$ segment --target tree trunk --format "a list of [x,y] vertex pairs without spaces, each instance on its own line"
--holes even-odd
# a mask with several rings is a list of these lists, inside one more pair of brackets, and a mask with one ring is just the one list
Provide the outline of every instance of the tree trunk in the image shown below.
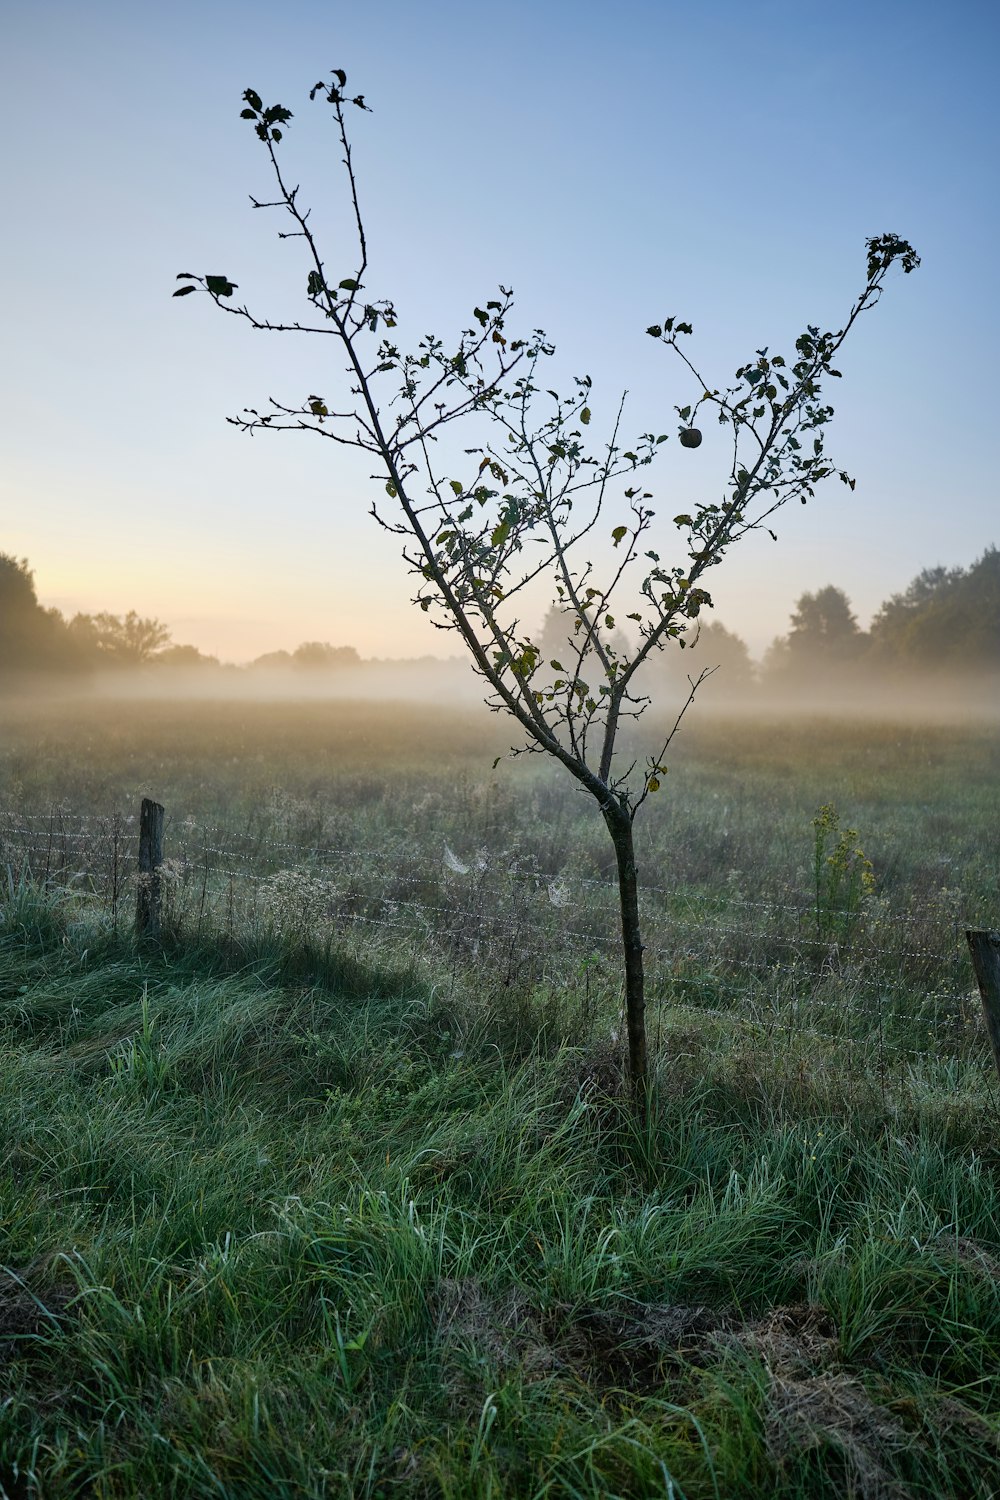
[[605,806],[602,811],[614,844],[617,863],[625,969],[625,1002],[629,1058],[629,1079],[635,1110],[640,1123],[645,1124],[648,1104],[648,1081],[644,986],[643,949],[639,921],[638,892],[632,821],[628,811],[616,801]]

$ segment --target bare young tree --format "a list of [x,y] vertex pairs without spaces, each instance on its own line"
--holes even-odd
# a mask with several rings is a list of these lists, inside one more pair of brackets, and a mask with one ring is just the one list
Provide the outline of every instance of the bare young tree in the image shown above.
[[[641,715],[648,701],[636,678],[652,654],[683,639],[712,601],[703,579],[733,545],[794,498],[806,504],[820,481],[838,472],[824,454],[824,430],[833,413],[820,388],[857,317],[874,306],[895,263],[908,273],[920,262],[910,244],[891,234],[867,241],[867,282],[838,331],[807,327],[789,360],[760,349],[724,389],[705,380],[682,346],[692,326],[671,317],[646,329],[687,367],[696,396],[676,409],[682,446],[694,449],[702,440],[694,420],[705,407],[730,431],[730,469],[723,497],[672,517],[682,561],[665,562],[650,493],[635,476],[651,464],[667,434],[643,433],[629,445],[621,436],[624,399],[613,409],[605,442],[589,447],[592,379],[578,376],[563,392],[546,385],[543,371],[554,349],[540,329],[518,339],[507,330],[514,299],[508,288],[473,309],[471,324],[449,343],[428,335],[409,353],[395,343],[397,317],[393,302],[367,292],[368,248],[347,121],[348,109],[368,110],[363,95],[349,96],[343,69],[309,91],[333,109],[355,236],[353,265],[329,271],[297,187],[286,176],[277,150],[292,112],[246,89],[241,117],[249,121],[269,159],[277,194],[252,206],[285,215],[282,239],[301,240],[308,320],[277,323],[233,299],[238,286],[226,276],[181,274],[180,297],[203,287],[218,307],[263,331],[332,338],[343,363],[337,391],[281,401],[227,419],[245,431],[305,431],[372,456],[383,497],[371,506],[375,521],[401,539],[403,555],[416,581],[414,601],[438,628],[459,634],[493,709],[514,718],[525,738],[515,749],[550,754],[595,800],[614,844],[620,897],[629,1073],[636,1109],[645,1116],[648,1072],[642,944],[633,827],[639,808],[659,789],[669,746],[706,672],[690,678],[686,702],[643,759],[621,749],[622,724]],[[519,613],[544,584],[567,622],[567,650],[547,661]],[[636,647],[625,650],[615,610],[633,624]],[[608,515],[620,482],[624,504]]]

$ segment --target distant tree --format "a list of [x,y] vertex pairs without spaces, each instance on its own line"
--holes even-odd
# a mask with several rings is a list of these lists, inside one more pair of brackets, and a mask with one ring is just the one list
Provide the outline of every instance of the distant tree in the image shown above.
[[77,670],[82,664],[82,659],[59,611],[43,607],[38,601],[33,573],[27,560],[0,553],[0,671],[5,674],[60,670]]
[[124,617],[105,612],[94,614],[76,614],[70,623],[70,631],[96,663],[117,666],[135,666],[145,663],[170,642],[170,632],[159,620],[141,617],[134,611],[129,611]]
[[153,658],[157,666],[172,669],[195,667],[216,667],[220,665],[219,658],[213,655],[204,654],[195,646],[188,644],[165,646],[156,652]]
[[753,685],[755,678],[753,663],[747,646],[740,636],[717,621],[702,621],[699,633],[688,641],[688,660],[694,672],[699,672],[704,667],[719,673],[718,688],[720,693],[744,692]]
[[300,645],[292,654],[291,661],[297,667],[313,670],[320,669],[327,670],[360,665],[361,659],[356,649],[350,646],[334,646],[326,642],[307,642]]
[[787,636],[777,636],[771,642],[764,654],[761,662],[760,673],[761,685],[770,690],[781,690],[787,688],[789,683],[789,652]]
[[[393,302],[367,293],[368,249],[345,114],[349,106],[367,110],[363,96],[348,97],[344,70],[334,69],[332,82],[312,88],[333,110],[356,241],[350,273],[342,236],[335,247],[338,264],[327,269],[298,187],[289,186],[279,162],[279,147],[292,112],[246,89],[243,112],[270,159],[275,197],[254,207],[280,209],[288,226],[283,237],[300,240],[310,321],[274,322],[232,301],[236,286],[227,276],[181,274],[180,297],[202,288],[218,307],[259,329],[307,334],[340,351],[348,373],[334,396],[313,393],[230,418],[243,431],[303,430],[370,456],[384,478],[384,499],[373,509],[382,526],[399,537],[416,585],[415,602],[438,628],[458,633],[487,692],[488,705],[517,721],[527,749],[551,755],[594,798],[614,846],[620,896],[630,1077],[638,1112],[646,1113],[647,1068],[643,958],[633,826],[638,810],[660,787],[668,747],[681,719],[656,735],[644,760],[618,750],[619,729],[647,705],[636,679],[650,655],[687,634],[712,601],[703,581],[733,545],[789,501],[813,497],[817,483],[837,471],[824,454],[824,430],[832,414],[820,388],[855,320],[877,302],[891,267],[912,271],[919,257],[895,234],[867,241],[867,281],[839,331],[804,330],[790,359],[759,349],[722,391],[703,378],[681,347],[692,326],[671,316],[646,330],[687,367],[696,396],[675,409],[685,450],[702,442],[695,420],[702,405],[729,429],[729,484],[721,500],[693,503],[672,521],[681,534],[680,562],[664,563],[649,492],[633,475],[650,464],[667,434],[644,433],[628,445],[621,440],[622,402],[611,408],[603,442],[588,449],[593,382],[585,375],[559,393],[543,370],[554,350],[541,331],[516,339],[506,330],[514,299],[506,288],[473,310],[471,324],[447,344],[430,334],[409,354],[394,343],[397,318]],[[573,615],[573,647],[554,676],[517,611],[545,579],[554,605]],[[622,654],[613,643],[619,599],[639,644]],[[624,479],[624,506],[615,518],[607,516],[611,487]]]
[[792,660],[800,660],[805,663],[839,665],[857,659],[864,647],[864,635],[860,628],[847,595],[837,587],[829,585],[814,593],[805,593],[799,598],[792,616],[788,640]]
[[286,670],[292,666],[292,655],[285,649],[265,653],[248,663],[251,670]]
[[37,596],[33,572],[26,558],[18,559],[8,554],[0,553],[0,618],[4,623],[34,615],[41,608]]
[[[581,624],[575,610],[553,604],[547,609],[537,641],[540,657],[540,672],[544,675],[546,664],[552,669],[554,663],[562,658],[572,659],[579,647]],[[609,645],[619,658],[626,659],[629,653],[629,643],[621,629],[615,628],[608,638]],[[566,672],[562,666],[559,671]]]
[[879,610],[872,622],[871,635],[876,658],[886,664],[904,665],[911,668],[984,669],[1000,670],[1000,552],[993,546],[967,569],[936,567],[922,570],[903,593],[891,597]]
[[868,640],[860,628],[847,595],[839,588],[829,585],[813,593],[802,593],[792,613],[788,635],[777,639],[766,654],[763,666],[764,679],[772,686],[788,685],[801,686],[805,680],[815,687],[859,661]]

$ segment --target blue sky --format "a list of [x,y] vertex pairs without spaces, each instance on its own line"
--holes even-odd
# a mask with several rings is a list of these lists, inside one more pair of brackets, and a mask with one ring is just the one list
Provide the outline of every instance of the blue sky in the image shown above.
[[[307,436],[244,438],[223,420],[241,407],[321,389],[325,372],[311,348],[250,332],[200,298],[171,299],[177,271],[228,273],[259,308],[287,306],[305,279],[296,250],[247,199],[268,194],[265,156],[238,112],[247,85],[295,111],[284,154],[336,252],[341,189],[328,116],[306,98],[310,84],[342,65],[375,111],[355,120],[355,152],[372,252],[369,289],[397,299],[400,342],[458,329],[500,282],[515,288],[522,327],[544,326],[558,344],[560,370],[594,377],[595,429],[627,386],[633,429],[674,430],[671,409],[690,389],[643,329],[672,311],[694,323],[693,354],[718,385],[761,344],[785,348],[808,321],[834,327],[863,283],[865,236],[890,230],[910,238],[924,259],[916,276],[895,279],[844,351],[829,450],[859,480],[855,494],[831,484],[812,506],[779,516],[779,543],[751,536],[712,579],[718,617],[759,649],[782,628],[799,593],[832,582],[846,589],[862,619],[925,565],[967,563],[997,540],[991,360],[998,339],[995,67],[1000,15],[994,3],[823,4],[793,0],[593,4],[341,3],[72,4],[40,2],[7,18],[2,79],[8,124],[2,172],[7,226],[1,244],[4,337],[0,549],[30,558],[42,599],[65,609],[138,609],[166,620],[176,637],[236,659],[315,638],[354,644],[366,655],[441,650],[444,644],[408,602],[412,590],[394,544],[368,517],[369,471]],[[670,444],[649,485],[666,517],[725,481],[725,448],[710,434],[696,455]]]

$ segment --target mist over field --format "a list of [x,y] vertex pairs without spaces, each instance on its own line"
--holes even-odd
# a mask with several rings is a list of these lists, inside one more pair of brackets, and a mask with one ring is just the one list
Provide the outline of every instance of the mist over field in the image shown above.
[[426,658],[417,660],[361,662],[345,670],[293,672],[272,667],[250,670],[233,667],[179,667],[168,671],[147,666],[93,673],[84,682],[33,675],[19,679],[12,695],[27,699],[85,703],[91,699],[113,701],[225,702],[233,700],[275,702],[321,702],[325,700],[397,701],[403,704],[442,701],[472,709],[483,700],[473,675],[465,661],[444,661]]
[[[690,713],[778,718],[821,715],[934,721],[994,721],[1000,713],[1000,556],[992,547],[968,568],[926,568],[903,593],[886,600],[867,631],[860,629],[846,593],[832,585],[800,597],[785,634],[776,638],[761,659],[754,662],[744,641],[706,609],[682,638],[650,658],[637,678],[637,692],[649,699],[646,722],[681,708],[693,682],[705,671]],[[0,699],[62,700],[321,701],[325,699],[448,704],[474,712],[483,699],[483,684],[463,657],[365,660],[352,645],[306,642],[293,651],[273,651],[243,665],[225,664],[189,645],[173,645],[167,625],[135,613],[64,616],[41,603],[29,563],[0,554]],[[566,662],[581,675],[598,670],[591,653],[579,657],[579,635],[570,612],[550,608],[533,635],[538,651],[537,682],[546,689]],[[636,641],[619,629],[612,640],[624,660],[635,650]]]
[[[402,722],[410,709],[435,707],[459,711],[473,722],[487,716],[481,683],[467,663],[425,661],[364,663],[346,673],[314,673],[303,676],[276,671],[250,674],[236,670],[177,669],[170,674],[142,668],[95,675],[86,682],[55,682],[49,677],[21,678],[5,698],[6,709],[51,706],[68,714],[104,703],[118,707],[159,702],[171,706],[182,721],[188,705],[235,704],[288,705],[342,703],[397,705]],[[681,732],[689,735],[700,720],[780,724],[791,721],[830,719],[832,723],[994,724],[1000,721],[1000,672],[962,675],[920,674],[799,687],[795,691],[775,692],[762,685],[731,686],[723,666],[701,685]],[[650,702],[629,741],[654,740],[666,716],[681,709],[691,684],[677,674],[650,686]],[[505,742],[518,740],[517,727],[507,723],[497,730]]]

